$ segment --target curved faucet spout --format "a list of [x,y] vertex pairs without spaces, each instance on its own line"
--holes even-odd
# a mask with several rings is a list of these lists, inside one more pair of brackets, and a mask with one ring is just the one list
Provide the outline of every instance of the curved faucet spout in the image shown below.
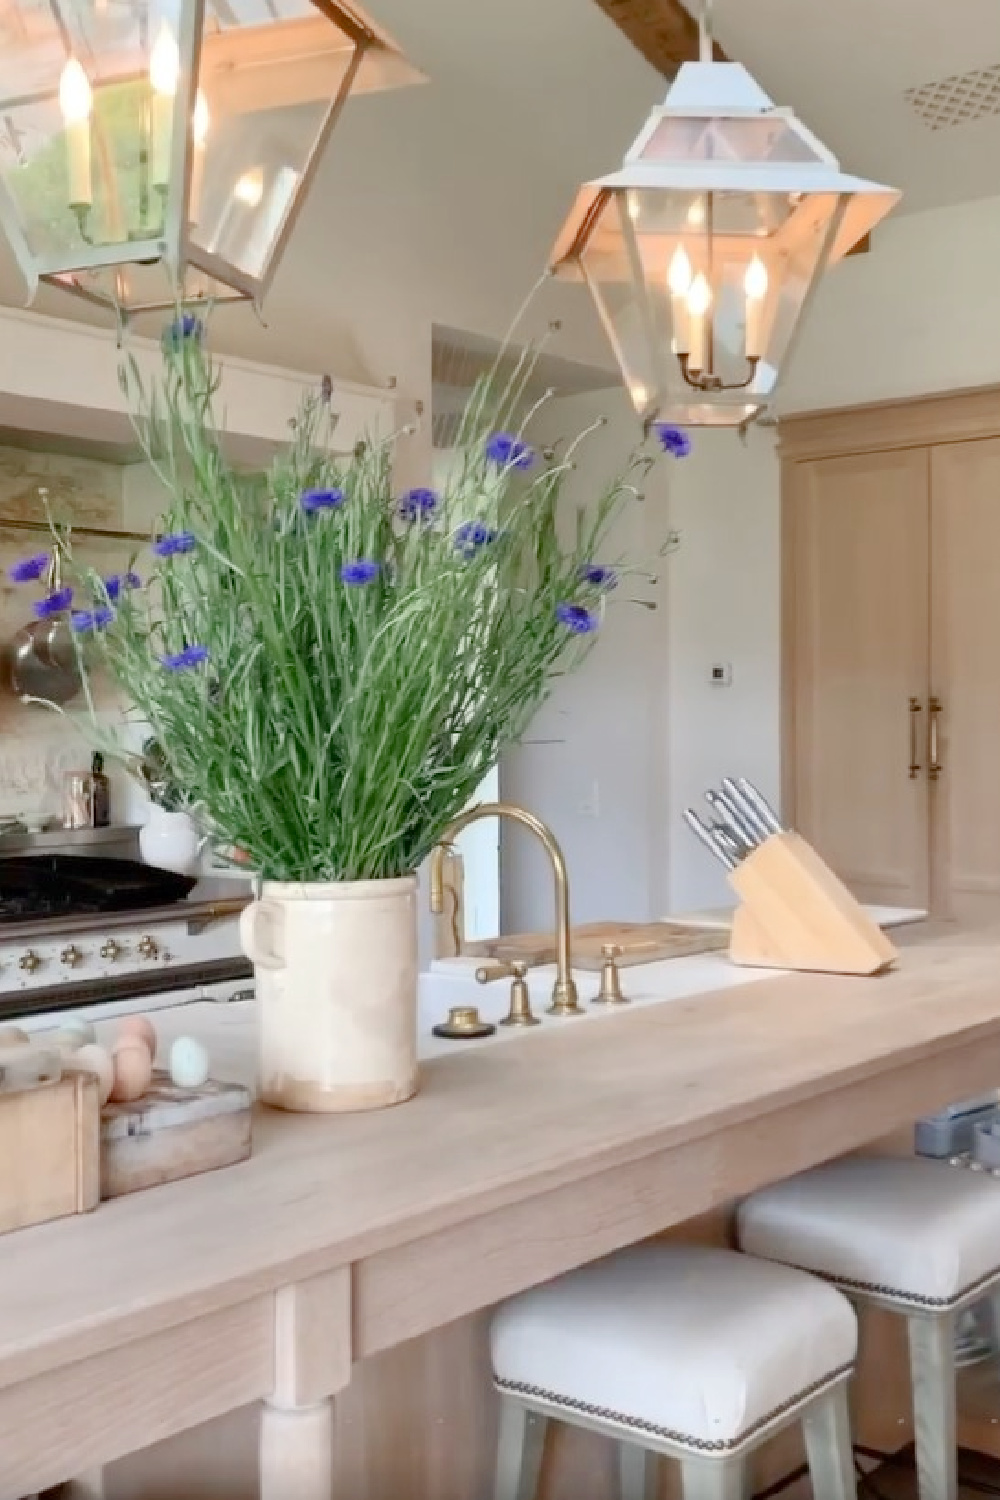
[[478,804],[460,815],[447,828],[432,852],[430,860],[430,905],[432,913],[440,913],[443,909],[443,862],[446,851],[462,831],[473,823],[489,817],[508,818],[531,831],[541,842],[548,855],[553,871],[555,902],[557,976],[553,990],[550,1013],[559,1015],[582,1014],[572,973],[569,895],[569,881],[564,855],[552,831],[536,816],[517,805],[496,802]]

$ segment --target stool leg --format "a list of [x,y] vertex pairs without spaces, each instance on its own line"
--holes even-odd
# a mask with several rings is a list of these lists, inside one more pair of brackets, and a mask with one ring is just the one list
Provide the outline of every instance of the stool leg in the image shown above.
[[912,1316],[907,1319],[910,1354],[919,1500],[957,1500],[956,1376],[954,1350],[955,1320],[951,1313],[935,1316]]
[[748,1467],[744,1458],[718,1459],[693,1459],[685,1458],[681,1460],[682,1500],[745,1500],[748,1492]]
[[620,1500],[656,1500],[658,1485],[658,1460],[656,1454],[633,1443],[621,1442],[619,1449]]
[[495,1500],[534,1500],[538,1486],[548,1422],[545,1417],[530,1411],[523,1404],[508,1397],[501,1397],[495,1488],[494,1494]]
[[848,1386],[844,1383],[815,1401],[803,1415],[802,1424],[814,1500],[856,1500],[856,1481],[851,1437]]

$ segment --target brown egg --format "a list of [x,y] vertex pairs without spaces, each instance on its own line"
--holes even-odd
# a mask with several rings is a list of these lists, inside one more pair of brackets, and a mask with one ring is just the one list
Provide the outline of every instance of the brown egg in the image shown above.
[[155,1059],[158,1043],[157,1032],[148,1017],[144,1015],[132,1015],[123,1019],[119,1027],[119,1038],[123,1040],[138,1037],[144,1042],[149,1051],[151,1059]]
[[145,1093],[151,1081],[152,1063],[148,1047],[140,1036],[127,1036],[117,1043],[112,1053],[113,1079],[110,1097],[115,1102],[125,1102],[137,1100]]
[[0,1049],[23,1046],[30,1043],[30,1036],[22,1029],[15,1026],[0,1027]]

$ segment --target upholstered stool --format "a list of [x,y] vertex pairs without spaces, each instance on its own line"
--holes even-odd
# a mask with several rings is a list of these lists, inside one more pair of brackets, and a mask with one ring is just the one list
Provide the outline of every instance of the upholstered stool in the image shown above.
[[828,1279],[858,1303],[872,1303],[906,1317],[908,1328],[920,1500],[953,1500],[957,1493],[955,1357],[956,1315],[987,1296],[997,1305],[1000,1280],[1000,1180],[921,1158],[847,1158],[821,1167],[750,1196],[738,1212],[739,1242],[747,1253],[807,1270]]
[[490,1331],[494,1378],[502,1399],[495,1500],[532,1500],[537,1484],[548,1418],[604,1433],[619,1441],[622,1500],[654,1496],[656,1454],[680,1460],[685,1500],[745,1500],[748,1454],[780,1428],[802,1421],[816,1500],[853,1500],[855,1489],[846,1390],[856,1351],[857,1321],[847,1300],[820,1280],[727,1250],[656,1244],[632,1248],[513,1298],[496,1312]]

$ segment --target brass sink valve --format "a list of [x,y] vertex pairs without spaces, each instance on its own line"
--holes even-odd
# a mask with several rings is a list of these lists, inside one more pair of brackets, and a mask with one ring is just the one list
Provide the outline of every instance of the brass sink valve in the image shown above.
[[523,959],[509,962],[492,962],[476,969],[476,981],[485,985],[503,977],[512,976],[509,1013],[498,1024],[507,1027],[527,1028],[540,1024],[540,1020],[532,1013],[529,990],[525,979],[530,966]]
[[618,967],[616,961],[623,951],[620,946],[613,944],[604,944],[601,949],[602,957],[601,982],[599,992],[592,1003],[613,1006],[629,1003],[629,997],[625,996],[621,989]]

